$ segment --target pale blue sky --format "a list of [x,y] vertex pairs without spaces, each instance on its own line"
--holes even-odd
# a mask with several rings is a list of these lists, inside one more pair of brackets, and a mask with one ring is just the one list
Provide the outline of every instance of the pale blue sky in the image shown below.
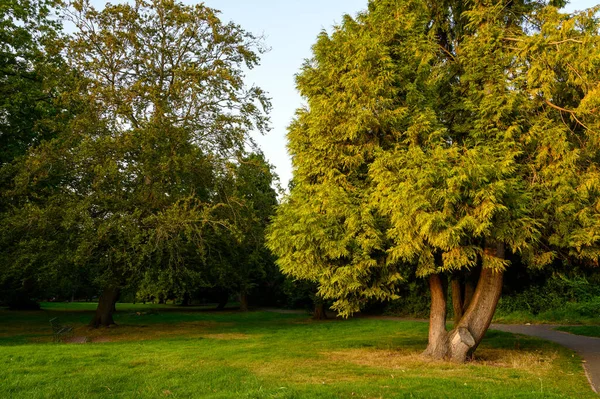
[[[299,70],[304,59],[311,57],[311,47],[320,31],[324,29],[330,31],[332,26],[341,21],[343,14],[353,15],[366,8],[368,0],[204,0],[205,5],[222,11],[221,20],[232,20],[254,34],[265,36],[265,44],[272,50],[263,55],[261,65],[247,74],[248,84],[254,84],[267,91],[272,99],[273,109],[271,114],[272,130],[265,136],[256,135],[256,140],[270,162],[275,166],[283,187],[287,187],[287,183],[292,176],[291,162],[286,150],[286,130],[302,100],[295,88],[294,76]],[[573,0],[566,10],[584,9],[600,3],[600,0]],[[100,9],[106,2],[97,0],[92,0],[93,4]],[[194,0],[183,0],[187,4],[198,3]]]
[[264,35],[266,44],[271,50],[263,55],[261,65],[248,73],[248,83],[253,83],[267,91],[272,99],[273,109],[271,114],[272,130],[264,136],[256,135],[256,139],[268,160],[275,166],[284,189],[292,175],[291,162],[286,149],[286,130],[302,100],[295,88],[295,76],[305,59],[311,57],[311,48],[322,29],[330,30],[333,25],[341,21],[344,14],[354,14],[366,8],[368,0],[205,0],[205,5],[222,11],[222,19],[232,20],[254,34]]

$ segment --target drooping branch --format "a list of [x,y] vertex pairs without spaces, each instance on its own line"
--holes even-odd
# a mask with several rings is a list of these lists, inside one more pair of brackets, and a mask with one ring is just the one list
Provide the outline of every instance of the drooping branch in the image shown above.
[[593,131],[589,128],[582,122],[577,118],[576,113],[575,111],[564,108],[556,105],[545,99],[545,103],[551,107],[560,111],[563,112],[569,113],[574,119],[577,123],[587,130],[591,131]]

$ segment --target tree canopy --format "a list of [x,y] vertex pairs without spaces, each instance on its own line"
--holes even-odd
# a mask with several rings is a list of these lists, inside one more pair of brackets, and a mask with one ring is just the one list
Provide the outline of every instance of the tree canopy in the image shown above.
[[[67,38],[64,54],[67,66],[77,74],[77,84],[61,94],[66,107],[77,105],[77,111],[66,127],[55,139],[46,141],[29,152],[14,182],[11,195],[19,197],[22,205],[14,208],[5,221],[11,232],[4,246],[14,268],[21,267],[17,260],[29,256],[31,248],[24,248],[19,258],[10,242],[11,238],[22,247],[28,235],[41,249],[36,256],[60,260],[61,267],[83,268],[106,293],[100,299],[99,312],[92,325],[112,324],[111,311],[121,288],[138,282],[146,270],[158,268],[175,276],[192,275],[198,272],[196,265],[206,256],[207,244],[216,231],[235,229],[235,225],[220,213],[232,201],[219,195],[219,188],[227,178],[229,165],[240,162],[253,145],[249,132],[254,129],[263,133],[268,127],[269,100],[260,88],[244,84],[244,69],[256,66],[262,49],[261,40],[235,24],[221,22],[216,11],[203,5],[187,6],[171,0],[136,1],[132,4],[108,4],[99,12],[86,0],[72,2],[64,11],[64,16],[76,26],[75,32]],[[32,224],[49,227],[50,231],[31,232],[26,229]],[[50,255],[41,243],[59,243]]]
[[[347,317],[368,301],[393,299],[407,269],[430,279],[432,302],[429,355],[461,361],[477,347],[490,322],[500,294],[503,271],[517,259],[528,267],[538,268],[575,259],[594,264],[598,263],[600,206],[598,165],[600,121],[598,113],[600,78],[599,7],[571,15],[560,13],[561,1],[372,0],[367,11],[354,18],[347,16],[331,35],[322,32],[296,82],[308,105],[299,110],[288,135],[296,186],[279,209],[267,240],[285,274],[318,281],[320,296],[335,300],[333,308]],[[463,280],[470,272],[479,275],[478,287],[460,307],[465,309],[452,332],[446,333],[446,276]],[[458,300],[467,293],[464,288],[456,292]]]

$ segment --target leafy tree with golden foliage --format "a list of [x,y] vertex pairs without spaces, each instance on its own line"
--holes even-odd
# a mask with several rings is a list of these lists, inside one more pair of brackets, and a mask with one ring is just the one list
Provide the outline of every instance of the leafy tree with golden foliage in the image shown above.
[[[500,0],[371,0],[368,9],[354,19],[347,16],[331,35],[322,32],[296,82],[308,105],[299,111],[289,130],[289,148],[293,157],[295,187],[279,210],[269,233],[268,245],[279,258],[280,268],[293,277],[318,281],[320,296],[335,300],[333,308],[346,317],[359,310],[366,301],[394,299],[407,269],[429,280],[432,299],[427,356],[463,362],[477,348],[491,322],[501,291],[504,271],[516,259],[531,268],[541,268],[559,260],[569,262],[574,259],[596,265],[600,254],[600,176],[598,165],[600,150],[600,44],[598,7],[572,15],[559,12],[564,1]],[[450,278],[456,319],[453,330],[446,331],[446,289]]]

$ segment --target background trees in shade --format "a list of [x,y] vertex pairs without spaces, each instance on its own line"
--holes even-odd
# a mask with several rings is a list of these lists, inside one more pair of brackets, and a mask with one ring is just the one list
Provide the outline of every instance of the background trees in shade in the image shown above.
[[273,257],[264,244],[265,236],[264,231],[277,205],[277,193],[273,187],[277,183],[271,167],[260,153],[252,153],[244,157],[238,162],[229,164],[216,192],[219,197],[220,208],[214,211],[226,228],[219,225],[212,225],[203,232],[204,245],[206,249],[202,254],[191,252],[181,260],[187,267],[174,270],[158,265],[147,270],[138,292],[138,296],[178,300],[185,304],[189,304],[200,296],[207,296],[218,303],[218,308],[223,308],[231,296],[235,298],[235,302],[239,301],[242,310],[248,310],[249,296],[260,304],[270,303],[277,300],[281,276],[275,265]]
[[[600,198],[598,166],[600,119],[598,115],[599,92],[598,8],[571,15],[561,14],[556,7],[563,3],[530,1],[499,2],[376,0],[355,19],[347,16],[331,36],[323,32],[314,47],[314,57],[306,62],[296,83],[309,104],[299,112],[289,131],[289,147],[293,157],[295,189],[280,207],[269,235],[269,246],[279,258],[278,263],[286,275],[318,281],[320,296],[335,300],[333,308],[347,317],[369,301],[394,299],[404,276],[411,272],[428,279],[432,299],[428,356],[463,361],[476,349],[491,321],[502,289],[504,271],[514,263],[535,269],[561,262],[597,265]],[[446,331],[447,290],[451,284],[456,317],[453,331]]]
[[[112,310],[122,288],[136,285],[147,271],[158,270],[173,283],[194,279],[201,270],[198,266],[207,255],[209,238],[218,234],[239,236],[237,221],[226,212],[242,212],[242,202],[233,197],[244,190],[239,183],[236,191],[222,191],[231,175],[231,167],[245,162],[247,148],[252,147],[248,131],[267,129],[269,101],[260,88],[246,86],[242,69],[255,67],[262,48],[259,40],[233,23],[221,23],[215,11],[202,5],[188,6],[168,0],[156,0],[106,6],[103,10],[97,11],[86,1],[74,1],[62,12],[76,27],[75,33],[65,38],[64,65],[78,77],[76,83],[59,93],[64,108],[73,107],[73,116],[52,140],[41,141],[30,150],[10,182],[12,194],[21,203],[8,211],[4,220],[7,232],[2,250],[13,270],[22,270],[27,261],[32,268],[25,274],[38,277],[44,268],[59,274],[74,269],[83,269],[103,291],[92,326],[113,324]],[[19,127],[9,121],[11,129]]]
[[68,108],[61,94],[73,88],[76,73],[69,69],[62,55],[64,47],[64,36],[55,13],[58,2],[51,0],[35,0],[31,1],[8,1],[0,3],[0,231],[0,290],[3,301],[16,308],[36,308],[37,304],[31,299],[40,297],[49,287],[49,283],[63,259],[60,242],[64,239],[54,212],[50,210],[54,205],[49,203],[46,211],[36,209],[36,205],[54,190],[56,180],[49,179],[34,190],[29,198],[24,198],[14,186],[14,182],[24,168],[26,155],[42,143],[56,138],[72,119],[78,105],[74,103]]

